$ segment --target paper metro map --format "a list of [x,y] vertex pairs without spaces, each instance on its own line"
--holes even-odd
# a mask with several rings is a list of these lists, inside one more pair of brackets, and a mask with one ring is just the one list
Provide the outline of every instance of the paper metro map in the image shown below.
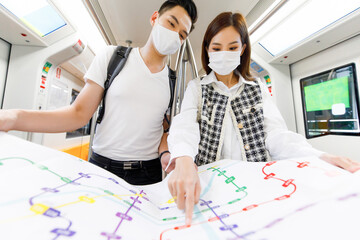
[[198,172],[201,182],[202,190],[199,203],[194,208],[193,220],[191,226],[185,226],[185,215],[183,211],[178,210],[168,190],[166,177],[161,183],[145,186],[133,186],[114,175],[92,164],[67,154],[22,140],[16,137],[0,132],[0,240],[20,239],[55,240],[97,239],[101,240],[122,239],[160,239],[164,240],[183,239],[272,240],[291,239],[360,239],[359,227],[360,221],[360,173],[352,174],[328,164],[316,158],[289,159],[262,163],[252,163],[233,160],[223,160],[207,165],[199,167]]

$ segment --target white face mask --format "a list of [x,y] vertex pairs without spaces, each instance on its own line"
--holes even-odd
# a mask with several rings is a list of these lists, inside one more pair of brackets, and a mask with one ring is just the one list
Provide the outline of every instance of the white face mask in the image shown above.
[[218,52],[208,52],[209,56],[209,62],[208,66],[215,72],[220,75],[227,75],[231,73],[236,67],[240,65],[240,59],[241,51],[220,51]]
[[165,55],[173,54],[174,53],[180,48],[181,44],[178,33],[174,31],[172,31],[162,26],[157,22],[154,26],[152,32],[152,36],[154,45],[156,49],[160,54]]

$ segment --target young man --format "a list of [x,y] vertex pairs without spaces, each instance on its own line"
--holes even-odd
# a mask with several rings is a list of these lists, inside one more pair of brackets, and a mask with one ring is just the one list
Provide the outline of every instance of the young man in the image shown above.
[[[93,145],[93,154],[89,161],[112,172],[131,184],[141,185],[159,182],[162,178],[161,165],[159,158],[159,151],[165,153],[160,155],[166,162],[169,157],[166,140],[167,134],[163,132],[163,119],[169,103],[170,97],[168,71],[165,61],[167,55],[176,52],[192,30],[197,18],[197,10],[193,0],[169,0],[164,2],[158,11],[154,12],[150,19],[153,29],[144,47],[132,49],[124,67],[115,79],[107,93],[106,100],[106,106],[103,120],[97,127]],[[106,78],[109,61],[116,47],[108,46],[94,60],[85,76],[86,84],[73,104],[67,107],[52,111],[4,110],[0,110],[0,131],[17,130],[35,132],[62,132],[74,130],[86,124],[92,116],[101,102],[104,91],[104,82]]]

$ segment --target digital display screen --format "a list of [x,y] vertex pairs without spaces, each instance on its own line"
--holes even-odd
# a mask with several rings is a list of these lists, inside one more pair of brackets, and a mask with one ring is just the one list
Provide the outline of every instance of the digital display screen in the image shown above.
[[308,112],[312,111],[331,110],[333,105],[336,104],[343,103],[347,109],[350,107],[349,84],[349,77],[347,76],[312,85],[304,87],[305,98],[306,106],[306,111]]
[[29,28],[41,37],[44,37],[57,30],[67,25],[65,21],[53,7],[45,0],[34,0],[30,1],[18,0],[0,0],[0,4],[12,14],[18,18],[21,21]]
[[354,63],[339,67],[301,79],[300,83],[305,127],[306,137],[309,138],[331,134],[344,135],[356,135],[360,136],[359,115],[359,97],[356,76],[355,64]]

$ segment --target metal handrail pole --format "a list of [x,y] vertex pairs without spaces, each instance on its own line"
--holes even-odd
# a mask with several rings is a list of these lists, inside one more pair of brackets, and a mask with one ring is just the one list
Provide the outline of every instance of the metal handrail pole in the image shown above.
[[182,69],[181,74],[182,72],[181,80],[180,93],[178,107],[178,112],[182,111],[181,110],[181,107],[185,92],[186,82],[186,78],[187,64],[188,60],[187,59],[183,59],[182,64]]
[[176,61],[175,67],[176,77],[177,75],[176,81],[174,93],[174,99],[172,109],[170,116],[170,123],[172,119],[178,112],[177,111],[177,106],[179,91],[181,81],[179,81],[181,78],[180,70],[181,66],[181,64],[180,64],[182,61],[186,47],[186,42],[184,42],[179,51],[177,60]]
[[190,66],[191,64],[192,75],[194,79],[197,78],[198,78],[199,74],[198,76],[198,71],[196,63],[194,54],[192,48],[189,38],[188,37],[186,41],[187,45],[186,43],[187,49],[187,55],[189,60]]

